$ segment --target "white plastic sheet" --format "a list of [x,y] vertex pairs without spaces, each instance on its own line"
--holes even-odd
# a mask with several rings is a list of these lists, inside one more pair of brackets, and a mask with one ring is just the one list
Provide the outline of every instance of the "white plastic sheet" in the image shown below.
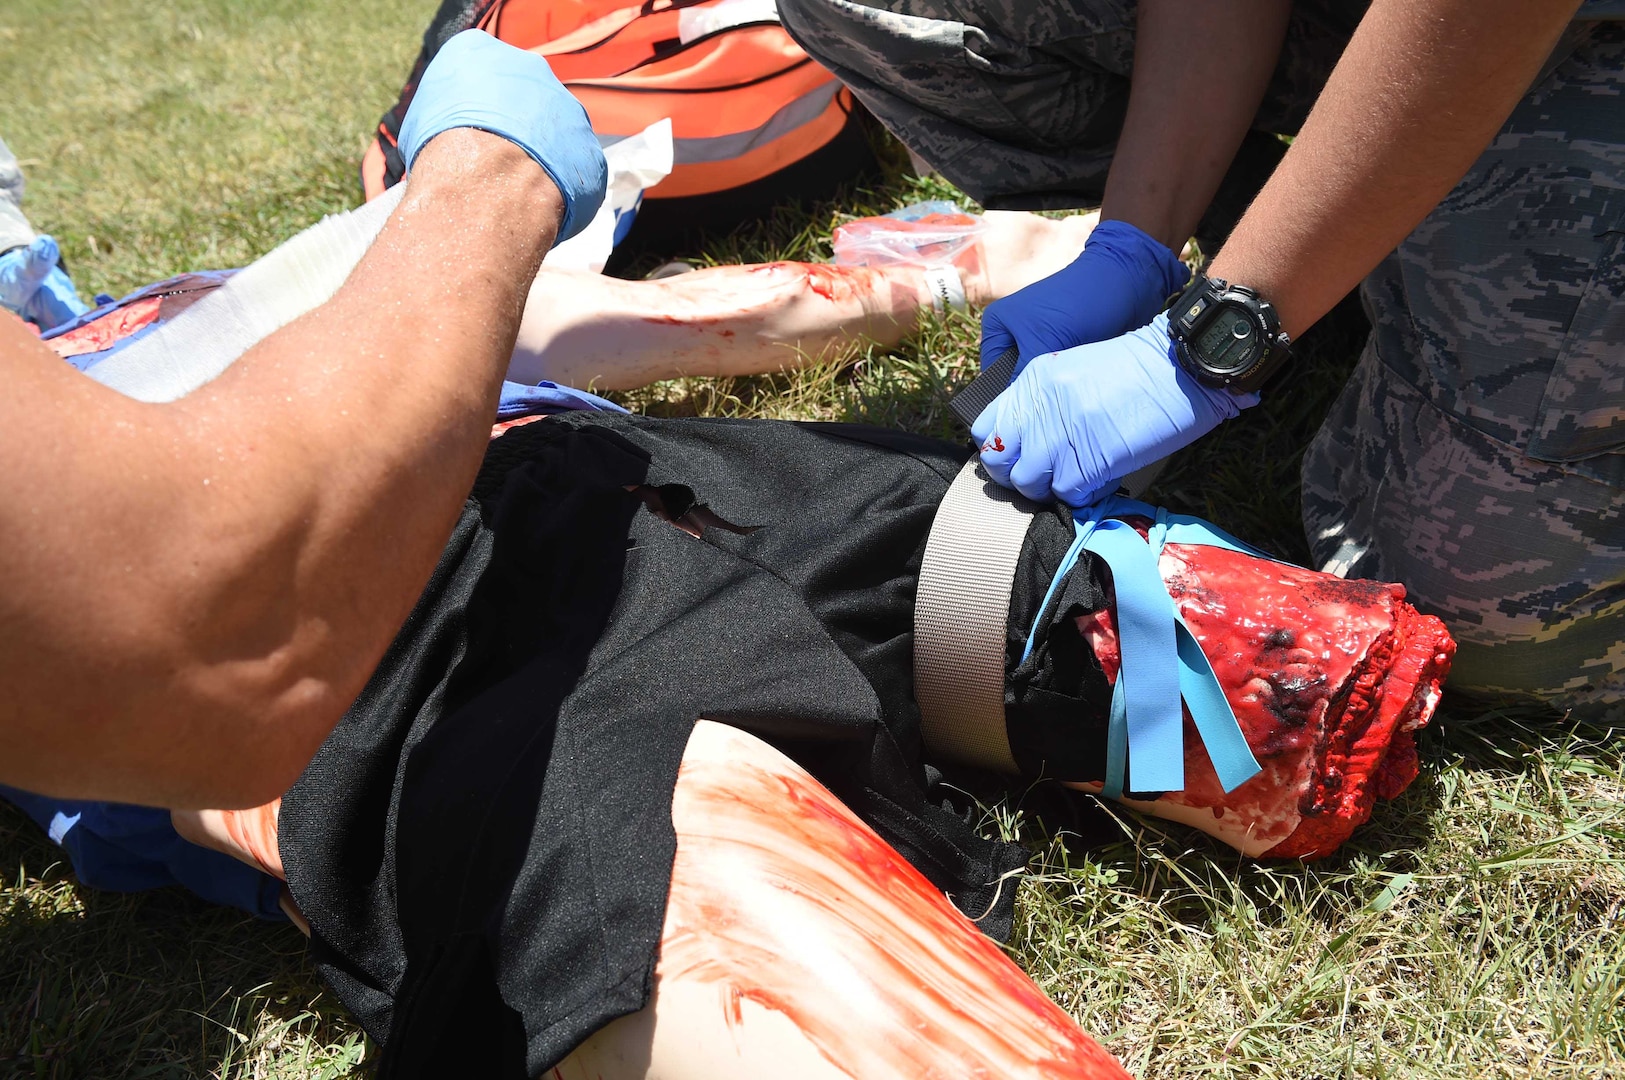
[[[308,228],[232,277],[226,284],[150,334],[92,367],[89,376],[140,401],[158,402],[178,399],[219,376],[252,345],[332,297],[364,254],[403,195],[400,184],[377,199],[353,211],[330,216]],[[618,222],[637,209],[644,189],[668,175],[672,167],[671,121],[663,120],[605,149],[611,175],[605,201],[587,229],[548,254],[544,266],[601,272],[617,237]]]

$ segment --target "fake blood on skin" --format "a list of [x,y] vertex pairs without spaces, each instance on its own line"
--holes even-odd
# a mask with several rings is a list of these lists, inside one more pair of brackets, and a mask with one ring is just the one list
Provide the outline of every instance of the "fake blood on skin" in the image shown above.
[[158,320],[163,297],[153,296],[137,301],[45,343],[64,359],[104,350]]
[[281,880],[286,881],[278,844],[280,797],[268,803],[244,810],[220,811],[220,820],[230,841],[239,849],[238,857],[252,862],[265,872]]
[[[1395,798],[1417,775],[1413,732],[1429,722],[1456,647],[1441,622],[1405,603],[1403,586],[1344,579],[1215,547],[1167,544],[1158,565],[1173,601],[1203,649],[1262,771],[1226,795],[1187,712],[1185,718],[1186,788],[1161,797],[1174,804],[1210,810],[1216,820],[1235,816],[1229,827],[1244,833],[1271,857],[1313,858],[1330,853],[1369,817],[1376,798]],[[1080,618],[1080,629],[1094,649],[1109,682],[1114,683],[1121,663],[1110,609]]]
[[714,985],[725,1023],[749,1024],[746,1001],[786,1017],[832,1065],[856,1077],[1042,1077],[1090,1080],[1127,1077],[1121,1067],[912,866],[810,776],[751,736],[726,728],[727,751],[684,762],[672,811],[679,841],[656,980],[700,980]]

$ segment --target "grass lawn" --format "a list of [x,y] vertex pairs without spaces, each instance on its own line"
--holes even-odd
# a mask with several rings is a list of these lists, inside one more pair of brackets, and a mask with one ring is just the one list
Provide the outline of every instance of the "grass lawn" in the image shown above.
[[[1040,856],[1021,894],[1014,953],[1034,978],[1141,1077],[1625,1076],[1625,731],[1583,728],[1539,712],[1490,711],[1454,700],[1423,740],[1423,777],[1334,858],[1307,866],[1255,864],[1192,834],[1033,791],[991,801],[987,827],[1021,836]],[[10,0],[0,10],[0,132],[24,163],[32,221],[59,237],[83,293],[120,292],[181,270],[241,265],[327,212],[356,203],[355,165],[368,133],[404,77],[436,0],[182,0],[161,4]],[[169,892],[123,897],[81,889],[55,850],[18,812],[0,806],[0,1077],[319,1077],[362,1075],[375,1051],[313,976],[297,931],[258,923]],[[1306,554],[1296,517],[1298,458],[1352,360],[1363,329],[1357,308],[1346,304],[1305,340],[1299,381],[1180,458],[1151,495],[1290,556]],[[947,432],[938,389],[971,370],[977,324],[953,316],[892,354],[857,352],[848,363],[777,377],[664,384],[624,398],[649,412],[855,418]],[[781,213],[686,254],[714,262],[820,256],[839,210],[883,209],[944,190],[900,174],[839,204]]]

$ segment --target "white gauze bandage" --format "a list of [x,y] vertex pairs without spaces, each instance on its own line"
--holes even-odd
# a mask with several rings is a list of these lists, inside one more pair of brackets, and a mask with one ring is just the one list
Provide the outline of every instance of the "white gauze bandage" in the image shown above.
[[242,270],[217,289],[150,334],[89,369],[88,376],[139,401],[160,402],[176,400],[219,376],[253,344],[332,298],[370,246],[405,191],[403,184],[355,210],[326,217]]

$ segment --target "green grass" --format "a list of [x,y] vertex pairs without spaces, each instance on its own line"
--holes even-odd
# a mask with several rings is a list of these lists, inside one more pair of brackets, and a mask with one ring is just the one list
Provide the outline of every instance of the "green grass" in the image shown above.
[[[1486,710],[1455,699],[1423,739],[1423,777],[1334,858],[1310,865],[1259,865],[1193,834],[1035,790],[992,801],[987,825],[1027,841],[1041,857],[1021,891],[1014,952],[1037,981],[1144,1077],[1625,1076],[1625,731],[1588,728],[1534,711]],[[37,226],[59,236],[83,291],[117,293],[180,270],[243,264],[323,214],[356,203],[355,162],[378,115],[395,97],[434,1],[207,0],[145,5],[9,0],[0,13],[1,131],[29,174],[28,209]],[[311,1078],[361,1075],[374,1052],[312,974],[300,937],[167,891],[124,898],[79,887],[56,850],[16,811],[0,807],[0,1076]],[[1290,558],[1306,557],[1296,513],[1298,457],[1350,366],[1364,328],[1356,306],[1345,305],[1303,341],[1300,380],[1178,458],[1152,494],[1158,501],[1205,516]],[[842,362],[769,378],[673,381],[622,398],[654,413],[858,419],[951,434],[940,391],[974,369],[975,319],[950,315],[895,352],[857,349]],[[893,170],[885,182],[822,206],[780,213],[684,254],[715,262],[823,256],[838,217],[952,192]]]

